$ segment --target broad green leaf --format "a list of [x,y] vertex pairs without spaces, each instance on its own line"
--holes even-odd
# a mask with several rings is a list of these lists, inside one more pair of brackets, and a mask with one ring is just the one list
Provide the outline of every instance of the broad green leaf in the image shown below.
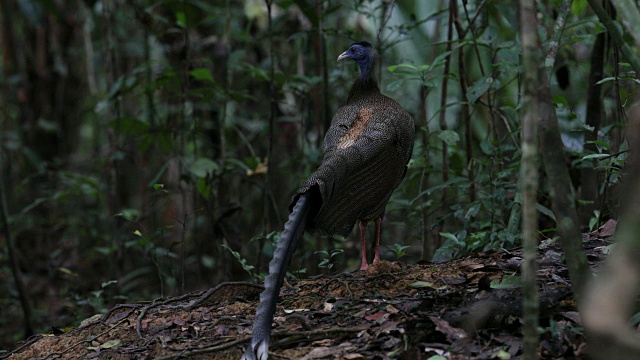
[[255,156],[257,157],[245,157],[245,163],[251,170],[255,170],[261,162],[259,157]]
[[426,281],[416,281],[408,285],[411,287],[416,288],[426,288],[424,287],[432,288],[436,290],[443,290],[447,288],[447,286],[445,285],[436,285],[430,282]]
[[500,349],[495,355],[494,353],[494,357],[503,360],[507,360],[511,359],[511,354],[507,352],[504,349]]
[[612,149],[611,148],[610,144],[608,142],[597,140],[590,140],[592,141],[587,141],[587,143],[592,143],[600,147],[602,147],[608,150]]
[[560,95],[556,95],[554,96],[553,97],[553,104],[557,106],[559,105],[563,105],[564,108],[569,108],[568,100],[564,96]]
[[430,357],[426,360],[447,360],[447,358],[443,356],[439,355],[435,355]]
[[123,209],[120,213],[116,214],[114,215],[122,217],[128,221],[137,222],[140,217],[140,212],[138,209],[128,208],[127,209]]
[[406,71],[400,71],[403,73],[412,74],[416,72],[417,71],[417,67],[411,64],[405,63],[400,63],[402,64],[393,65],[388,67],[388,70],[392,73],[396,74],[400,72],[395,72],[400,68],[407,68],[412,71],[411,72],[404,70]]
[[510,275],[506,275],[501,279],[495,279],[490,282],[490,287],[496,289],[512,289],[521,287],[522,283],[522,278],[519,276]]
[[470,104],[474,104],[482,95],[488,91],[491,86],[493,82],[493,78],[486,76],[477,81],[468,89],[467,94],[467,98]]
[[587,4],[587,0],[573,0],[571,6],[571,11],[575,17],[580,18],[582,17],[582,12],[586,6]]
[[468,179],[463,177],[457,177],[452,179],[451,179],[445,183],[431,187],[431,188],[427,189],[422,192],[417,196],[411,200],[411,203],[413,203],[425,195],[429,195],[436,191],[438,191],[444,188],[446,188],[453,185],[468,181]]
[[603,158],[611,156],[608,154],[590,154],[583,157],[582,160],[595,159]]
[[209,175],[213,175],[213,174],[220,169],[219,164],[210,159],[206,158],[199,158],[190,165],[189,171],[195,176],[199,178],[204,178]]
[[209,199],[211,195],[211,183],[204,178],[205,177],[201,177],[197,180],[196,185],[196,190],[197,188],[199,194],[202,195],[205,200],[209,200]]
[[176,13],[176,22],[180,27],[184,28],[188,27],[186,26],[187,24],[185,12],[179,11],[177,12]]
[[190,71],[190,75],[197,80],[200,81],[211,83],[215,82],[212,75],[210,70],[207,68],[198,68]]
[[451,146],[455,146],[460,140],[458,133],[452,130],[443,130],[438,134],[438,138],[439,138]]
[[109,125],[110,127],[119,133],[128,136],[139,136],[143,135],[148,134],[150,128],[149,124],[137,118],[128,116],[118,119],[110,120]]
[[121,345],[121,341],[117,339],[112,339],[114,340],[109,340],[101,345],[99,346],[102,348],[107,349],[117,347]]
[[548,208],[544,206],[539,203],[538,202],[535,206],[538,211],[554,220],[555,221],[556,219],[555,214]]
[[393,81],[386,86],[386,91],[390,92],[394,92],[403,84],[404,80],[405,79],[398,79]]
[[446,232],[440,232],[440,236],[441,236],[450,240],[457,244],[461,243],[460,242],[456,236],[454,234]]
[[102,288],[104,288],[108,286],[113,284],[117,284],[119,282],[116,280],[108,280],[110,281],[102,282],[101,287]]

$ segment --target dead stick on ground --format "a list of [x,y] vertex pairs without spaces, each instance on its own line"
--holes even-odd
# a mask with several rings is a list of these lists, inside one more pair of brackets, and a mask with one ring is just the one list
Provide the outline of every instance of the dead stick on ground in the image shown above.
[[55,355],[62,355],[68,352],[79,345],[83,343],[90,343],[100,337],[108,333],[117,327],[122,323],[129,320],[127,319],[129,318],[124,318],[105,331],[87,340],[83,340],[75,343],[69,346],[65,351],[58,353],[57,352],[49,354],[44,359],[48,359]]
[[[364,330],[363,328],[330,328],[332,329],[304,331],[296,331],[274,332],[271,338],[280,337],[310,338],[314,336],[321,335],[348,333],[357,333]],[[243,338],[219,345],[194,350],[184,351],[179,354],[170,355],[154,358],[157,360],[166,360],[175,359],[177,356],[186,357],[208,353],[224,350],[236,345],[249,341],[252,337],[248,336]]]
[[263,289],[263,286],[247,282],[224,282],[205,292],[199,291],[168,299],[164,301],[158,301],[144,307],[138,316],[136,323],[136,331],[139,338],[142,338],[142,320],[148,311],[156,307],[169,304],[169,303],[181,301],[187,298],[196,297],[196,299],[183,307],[186,310],[192,309],[203,302],[217,291],[227,286],[242,286],[253,287],[259,289]]

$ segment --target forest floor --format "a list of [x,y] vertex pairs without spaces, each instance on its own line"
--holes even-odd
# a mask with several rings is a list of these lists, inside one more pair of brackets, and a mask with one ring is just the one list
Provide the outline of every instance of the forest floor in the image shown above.
[[[515,250],[478,254],[454,261],[411,265],[382,261],[368,271],[318,277],[285,283],[281,291],[272,334],[271,357],[275,359],[315,359],[328,358],[351,359],[511,359],[519,357],[522,351],[521,316],[522,292],[518,283],[522,256],[520,248]],[[114,307],[105,315],[88,319],[79,327],[58,335],[37,335],[1,358],[21,359],[175,359],[180,357],[198,359],[239,359],[250,338],[253,318],[261,287],[252,283],[222,283],[214,288],[147,304],[125,304]],[[580,318],[570,291],[568,273],[559,244],[549,241],[539,245],[539,278],[541,333],[539,351],[541,359],[586,359],[586,344]],[[616,221],[610,221],[601,228],[582,237],[590,264],[594,270],[606,256]]]

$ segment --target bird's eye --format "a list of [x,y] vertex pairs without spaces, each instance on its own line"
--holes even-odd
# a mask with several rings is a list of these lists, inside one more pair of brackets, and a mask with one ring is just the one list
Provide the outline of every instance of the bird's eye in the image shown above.
[[353,54],[355,52],[355,48],[351,48],[350,50]]

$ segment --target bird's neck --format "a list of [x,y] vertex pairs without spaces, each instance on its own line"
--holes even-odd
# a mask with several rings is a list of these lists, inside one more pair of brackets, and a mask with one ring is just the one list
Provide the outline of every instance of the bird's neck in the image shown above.
[[360,65],[361,74],[356,80],[351,88],[347,102],[350,102],[362,97],[370,95],[376,93],[380,93],[380,91],[376,80],[372,73],[373,63],[370,59],[357,63]]

